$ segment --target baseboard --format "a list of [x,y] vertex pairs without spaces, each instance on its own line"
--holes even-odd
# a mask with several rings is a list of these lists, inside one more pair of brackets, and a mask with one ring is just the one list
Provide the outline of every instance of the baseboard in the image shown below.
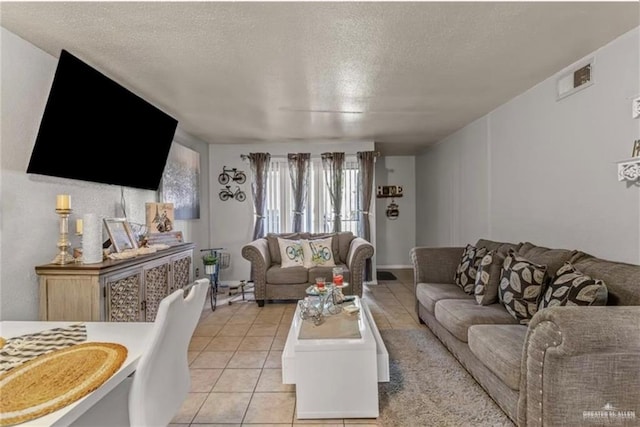
[[414,267],[411,265],[378,265],[375,267],[379,270],[390,269],[411,269]]

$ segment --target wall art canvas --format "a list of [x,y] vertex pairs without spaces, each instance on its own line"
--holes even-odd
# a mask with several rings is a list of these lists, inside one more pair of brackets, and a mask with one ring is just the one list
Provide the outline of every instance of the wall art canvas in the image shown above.
[[146,224],[149,233],[162,233],[174,231],[174,223],[175,217],[174,212],[174,205],[171,203],[146,203]]
[[200,153],[196,151],[174,142],[170,150],[159,190],[159,201],[166,203],[173,203],[174,207],[175,219],[181,220],[188,219],[198,219],[200,216]]

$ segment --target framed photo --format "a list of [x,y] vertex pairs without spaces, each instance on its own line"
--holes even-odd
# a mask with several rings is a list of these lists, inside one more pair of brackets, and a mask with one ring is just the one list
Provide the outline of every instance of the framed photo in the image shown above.
[[106,218],[103,220],[112,244],[116,252],[121,252],[127,249],[134,249],[138,247],[130,226],[126,219],[127,218]]

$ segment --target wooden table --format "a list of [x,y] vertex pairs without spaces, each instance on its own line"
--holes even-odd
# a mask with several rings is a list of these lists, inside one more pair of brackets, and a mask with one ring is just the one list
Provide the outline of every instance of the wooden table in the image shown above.
[[[97,402],[135,371],[139,359],[147,347],[147,343],[154,323],[142,322],[129,322],[125,323],[107,322],[81,322],[86,325],[87,335],[87,342],[111,342],[120,344],[126,347],[128,351],[127,358],[119,370],[97,389],[75,402],[52,413],[19,425],[24,426],[68,426]],[[0,321],[0,334],[4,339],[54,328],[69,326],[80,322],[19,321]]]

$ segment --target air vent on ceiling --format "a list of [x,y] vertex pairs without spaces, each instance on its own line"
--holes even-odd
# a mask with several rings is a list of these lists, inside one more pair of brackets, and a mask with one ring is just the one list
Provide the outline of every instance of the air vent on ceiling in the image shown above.
[[561,73],[557,80],[557,100],[562,99],[593,84],[593,66],[594,62],[593,58],[591,58],[573,65]]

